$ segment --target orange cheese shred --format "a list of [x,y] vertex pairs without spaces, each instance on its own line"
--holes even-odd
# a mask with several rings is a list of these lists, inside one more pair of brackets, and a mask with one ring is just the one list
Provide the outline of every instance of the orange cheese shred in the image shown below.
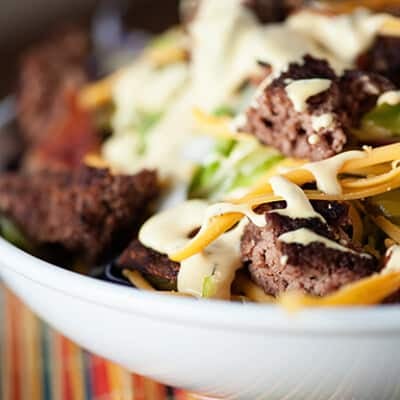
[[400,289],[400,272],[393,272],[385,274],[376,274],[345,286],[332,294],[324,297],[316,297],[294,292],[289,292],[284,294],[278,298],[278,304],[291,312],[296,312],[305,308],[314,307],[335,307],[358,306],[365,306],[378,304],[386,298],[396,292]]
[[[400,187],[400,171],[396,167],[395,169],[379,177],[362,178],[360,184],[355,184],[356,180],[346,180],[344,186],[342,195],[328,195],[315,191],[305,192],[310,199],[319,200],[354,200],[374,196],[394,189]],[[224,215],[213,217],[200,231],[184,248],[173,254],[169,255],[170,259],[179,262],[199,252],[234,225],[242,218],[242,214],[236,213],[230,213]],[[375,165],[384,164],[400,159],[400,143],[388,145],[365,151],[365,156],[346,161],[341,168],[340,173],[355,173],[359,170],[370,167]],[[271,185],[267,182],[261,182],[258,186],[254,187],[248,194],[238,200],[233,202],[237,204],[248,204],[253,206],[274,201],[281,199],[272,194],[272,190]],[[307,170],[298,167],[281,175],[297,185],[301,186],[306,183],[315,181],[313,174]]]

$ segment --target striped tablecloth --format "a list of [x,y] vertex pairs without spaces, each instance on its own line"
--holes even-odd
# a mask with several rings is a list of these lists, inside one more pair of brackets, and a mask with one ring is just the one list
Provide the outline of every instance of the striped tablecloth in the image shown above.
[[44,399],[57,400],[162,400],[192,400],[191,396],[183,391],[178,389],[169,388],[138,375],[132,375],[120,367],[99,357],[84,351],[41,321],[9,291],[0,284],[0,400],[40,400]]

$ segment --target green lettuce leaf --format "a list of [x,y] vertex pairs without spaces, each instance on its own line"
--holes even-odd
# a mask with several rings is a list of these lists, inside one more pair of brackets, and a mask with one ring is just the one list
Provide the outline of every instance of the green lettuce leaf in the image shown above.
[[228,105],[222,105],[218,107],[213,111],[213,115],[219,117],[227,116],[230,117],[234,117],[237,111],[232,107]]
[[230,139],[218,141],[213,152],[205,163],[197,168],[189,187],[189,198],[206,198],[212,200],[218,200],[223,198],[235,191],[242,188],[246,188],[256,183],[270,168],[283,159],[283,156],[276,150],[259,144],[256,140],[240,141]]
[[211,276],[205,277],[203,281],[202,292],[202,297],[207,298],[213,298],[215,295],[217,291],[216,283],[215,282],[214,277],[212,274]]
[[396,225],[400,225],[400,189],[396,189],[368,199],[368,203],[371,205],[383,215]]
[[159,122],[162,117],[163,113],[161,112],[151,112],[140,111],[138,114],[138,119],[137,123],[135,127],[137,132],[139,136],[139,142],[138,153],[143,155],[146,151],[147,145],[147,135],[155,125]]
[[385,103],[375,107],[363,117],[360,131],[356,132],[357,136],[363,139],[376,139],[400,136],[400,104],[394,105],[390,105]]
[[0,217],[0,233],[3,238],[14,245],[24,250],[30,251],[33,247],[32,245],[13,222],[7,218],[3,217]]

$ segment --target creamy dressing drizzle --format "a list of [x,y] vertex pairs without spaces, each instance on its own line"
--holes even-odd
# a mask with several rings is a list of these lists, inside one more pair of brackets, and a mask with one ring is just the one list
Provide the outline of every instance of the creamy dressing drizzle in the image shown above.
[[386,255],[389,259],[381,273],[386,273],[399,272],[400,270],[400,246],[398,245],[393,245],[387,250]]
[[[258,59],[272,65],[272,74],[266,78],[260,87],[258,93],[293,62],[301,63],[305,54],[327,59],[338,74],[352,66],[356,55],[370,44],[386,15],[375,16],[365,11],[339,17],[324,16],[316,13],[300,13],[293,16],[285,23],[262,25],[244,5],[242,0],[202,0],[197,16],[189,27],[191,46],[191,62],[171,65],[156,71],[144,58],[134,62],[114,85],[113,95],[116,111],[113,120],[114,134],[102,149],[103,155],[111,164],[128,173],[133,173],[144,167],[160,169],[163,180],[182,181],[190,180],[190,171],[194,164],[183,157],[183,150],[193,138],[194,130],[191,111],[195,105],[211,111],[236,95],[239,87],[253,74],[259,72]],[[137,149],[140,143],[134,128],[140,110],[164,112],[164,116],[147,136],[148,142],[146,154],[138,154]],[[243,125],[243,115],[236,120],[236,127]],[[258,107],[258,103],[253,101],[252,106]],[[315,121],[316,126],[324,123]],[[319,139],[315,136],[311,141]]]
[[229,126],[230,128],[233,132],[237,132],[245,126],[247,121],[247,117],[245,113],[240,113],[230,122]]
[[387,14],[374,14],[366,9],[359,8],[352,13],[335,16],[320,14],[311,11],[305,10],[291,16],[287,21],[287,25],[313,39],[337,59],[342,60],[342,62],[352,64],[357,56],[370,47],[379,30],[390,16]]
[[221,236],[201,252],[183,261],[178,276],[178,291],[196,296],[201,297],[203,293],[203,287],[205,278],[212,277],[213,286],[215,290],[213,294],[213,298],[229,300],[231,295],[231,286],[237,270],[242,267],[240,248],[240,240],[247,222],[246,220],[242,220],[237,227],[226,233]]
[[353,159],[365,157],[365,152],[361,151],[348,151],[324,160],[303,165],[299,168],[307,170],[312,173],[315,178],[318,189],[327,194],[334,195],[338,195],[342,193],[342,189],[338,180],[338,174],[340,170],[345,162]]
[[301,112],[305,111],[307,107],[307,100],[311,97],[327,90],[331,85],[331,80],[327,79],[320,79],[314,78],[312,79],[308,79],[298,80],[294,81],[286,86],[286,92],[289,98],[292,102],[296,111]]
[[377,103],[378,105],[387,104],[393,106],[394,106],[400,103],[400,91],[388,91],[384,93],[378,98]]
[[195,126],[192,114],[193,102],[193,96],[191,90],[184,90],[170,107],[169,110],[156,126],[149,132],[148,151],[145,157],[145,161],[144,165],[148,168],[157,168],[163,179],[170,178],[176,181],[188,181],[193,171],[193,163],[184,157],[185,148],[194,137]]
[[190,240],[189,236],[193,231],[201,226],[204,220],[206,212],[209,204],[202,200],[189,200],[179,205],[159,213],[155,215],[146,221],[141,228],[139,234],[139,239],[142,244],[162,254],[169,254],[185,246]]
[[[327,113],[317,116],[311,116],[312,126],[315,131],[319,131],[321,129],[325,129],[329,128],[333,124],[334,118],[333,114],[331,113]],[[309,143],[312,144],[314,143]]]
[[[344,252],[356,253],[356,252],[335,242],[316,233],[306,228],[300,228],[300,229],[288,232],[283,234],[279,236],[278,240],[285,243],[289,244],[294,243],[306,246],[310,245],[312,243],[316,242],[324,244],[325,247]],[[361,256],[366,257],[371,257],[368,253],[361,253]]]
[[[231,286],[236,272],[242,265],[240,253],[240,240],[247,221],[244,220],[233,229],[221,236],[201,252],[183,261],[178,276],[178,291],[200,297],[202,296],[204,279],[208,277],[212,277],[214,292],[212,297],[222,299],[229,299]],[[186,245],[190,240],[190,234],[202,225],[204,220],[208,221],[212,216],[208,214],[208,203],[201,200],[189,200],[180,205],[157,214],[148,220],[142,227],[139,233],[139,239],[142,244],[162,254],[169,254]]]
[[247,204],[234,204],[225,202],[227,203],[217,203],[211,206],[207,210],[207,219],[209,220],[214,217],[230,213],[239,213],[244,215],[255,225],[259,227],[264,227],[266,224],[265,216],[262,214],[258,214],[254,212],[251,206]]
[[[160,71],[152,69],[145,61],[139,60],[124,72],[113,88],[113,99],[116,110],[112,120],[114,134],[105,143],[102,148],[102,156],[115,167],[126,173],[134,173],[143,168],[158,168],[162,180],[187,181],[190,176],[193,164],[182,156],[183,148],[193,136],[194,131],[192,114],[193,98],[188,81],[188,66],[183,64],[172,65],[165,67]],[[150,113],[165,113],[150,131],[146,133],[146,148],[143,154],[139,154],[140,136],[136,128],[141,112]]]
[[321,215],[314,210],[310,202],[301,188],[280,175],[270,178],[269,182],[275,195],[283,198],[286,203],[286,208],[271,211],[282,215],[287,216],[293,219],[298,218],[318,218],[325,221]]
[[317,135],[317,134],[313,134],[309,136],[307,140],[309,144],[314,145],[318,144],[320,140],[320,136]]
[[345,69],[351,67],[351,62],[342,60],[325,49],[324,45],[309,34],[313,29],[312,16],[309,17],[310,25],[308,32],[302,25],[298,30],[295,23],[260,24],[254,14],[245,7],[242,0],[202,0],[196,17],[190,25],[189,30],[192,42],[191,69],[191,75],[197,105],[210,111],[225,101],[239,88],[241,84],[251,76],[259,71],[258,60],[269,63],[272,68],[272,74],[264,81],[264,86],[287,69],[288,65],[292,62],[301,63],[304,55],[309,54],[315,57],[327,59],[336,71],[340,73]]

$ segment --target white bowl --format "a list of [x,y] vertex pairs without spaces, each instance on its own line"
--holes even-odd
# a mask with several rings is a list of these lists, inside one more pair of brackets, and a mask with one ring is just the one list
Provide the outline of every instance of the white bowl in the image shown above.
[[400,307],[392,306],[368,308],[309,310],[296,315],[289,315],[277,307],[252,304],[247,305],[213,301],[200,301],[148,293],[89,278],[51,265],[27,254],[0,239],[0,273],[7,285],[44,319],[68,337],[89,350],[120,364],[128,369],[168,384],[211,395],[239,399],[300,399],[315,400],[340,399],[379,400],[394,399],[400,392]]

